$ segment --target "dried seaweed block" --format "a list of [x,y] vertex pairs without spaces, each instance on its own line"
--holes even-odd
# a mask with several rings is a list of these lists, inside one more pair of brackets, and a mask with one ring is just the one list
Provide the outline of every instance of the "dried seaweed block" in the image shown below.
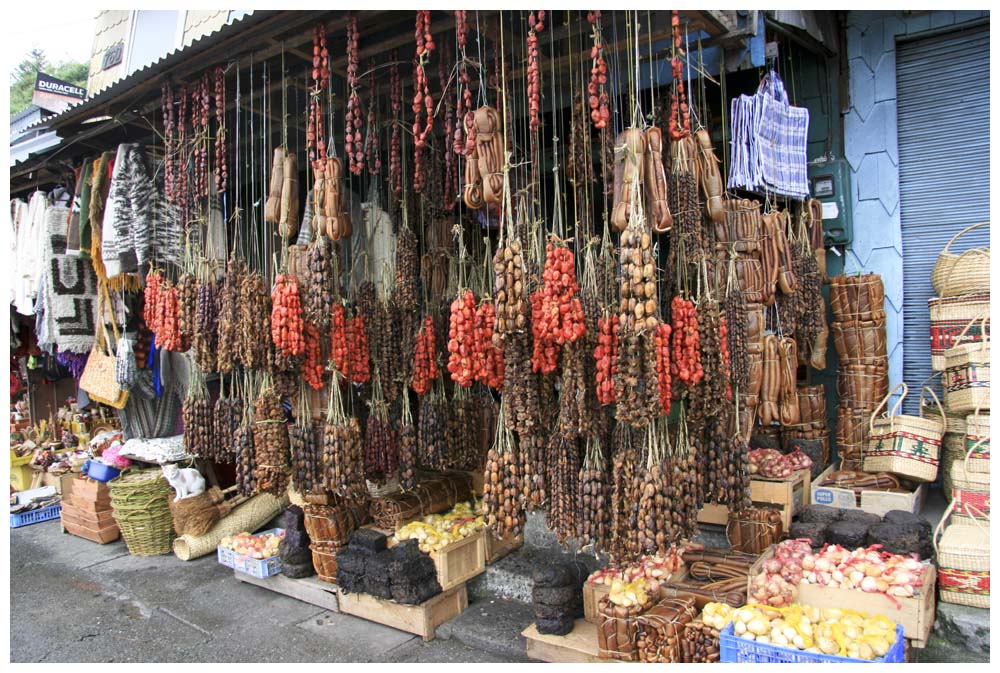
[[391,592],[393,600],[400,603],[409,604],[420,604],[432,597],[439,594],[442,590],[435,576],[427,579],[419,583],[413,583],[393,585]]
[[305,514],[301,507],[295,505],[291,505],[281,514],[281,527],[286,530],[286,535],[291,530],[304,530],[304,526]]
[[308,563],[312,563],[312,551],[307,547],[301,547],[287,546],[279,542],[278,555],[283,565]]
[[572,611],[576,600],[577,588],[570,586],[563,587],[534,587],[532,590],[532,600],[533,604],[542,604],[554,607],[564,607],[568,611]]
[[932,526],[927,520],[911,512],[903,510],[889,510],[883,517],[883,522],[901,524],[911,523],[919,526],[921,530],[921,538],[928,539],[931,537]]
[[868,544],[881,544],[884,551],[896,554],[907,555],[913,553],[919,554],[924,551],[921,544],[927,542],[921,538],[921,528],[919,524],[913,522],[907,523],[888,523],[884,522],[869,528],[867,538]]
[[565,587],[573,585],[574,575],[569,564],[553,564],[534,568],[532,574],[533,586],[537,588],[544,587]]
[[542,620],[559,619],[569,617],[573,617],[573,611],[561,606],[551,606],[540,603],[533,603],[533,609],[536,619]]
[[882,522],[882,518],[876,514],[870,513],[863,510],[855,509],[845,509],[841,511],[840,520],[861,523],[870,527]]
[[286,529],[284,537],[281,544],[291,547],[301,547],[308,548],[311,542],[311,540],[308,534],[304,529],[300,530],[296,529]]
[[309,577],[315,574],[311,558],[303,563],[290,563],[282,562],[282,574],[290,578],[296,579]]
[[565,635],[572,631],[574,624],[574,619],[570,617],[555,619],[536,619],[536,629],[539,634],[552,635]]
[[812,522],[794,521],[789,528],[789,537],[793,539],[805,538],[810,540],[811,546],[815,548],[821,547],[826,542],[826,529],[829,524]]
[[840,519],[840,514],[841,510],[829,506],[812,504],[804,508],[799,516],[800,521],[808,523],[821,523],[830,524]]
[[847,521],[838,521],[829,525],[826,529],[826,542],[832,544],[839,544],[849,551],[865,545],[868,526],[862,523]]
[[342,552],[337,555],[338,572],[338,577],[341,570],[354,574],[360,577],[365,575],[371,559],[370,555],[352,553],[350,549]]
[[339,589],[347,593],[363,593],[365,589],[364,576],[344,570],[338,559],[338,566],[336,578]]
[[366,573],[364,580],[365,592],[375,597],[388,600],[392,598],[392,593],[390,584],[386,581],[375,578],[371,575]]
[[373,529],[367,528],[359,528],[350,535],[348,546],[352,548],[366,550],[373,553],[377,553],[383,551],[387,548],[387,537],[383,534]]
[[423,580],[429,576],[436,576],[436,568],[432,560],[428,557],[422,558],[408,558],[401,560],[391,560],[389,564],[390,577],[393,583],[398,583],[415,582]]

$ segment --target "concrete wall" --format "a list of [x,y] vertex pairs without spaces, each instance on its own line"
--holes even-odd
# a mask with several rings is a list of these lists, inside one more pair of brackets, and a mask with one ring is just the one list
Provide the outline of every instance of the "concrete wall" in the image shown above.
[[989,16],[986,10],[918,12],[894,11],[850,11],[847,18],[847,56],[849,64],[850,107],[844,118],[844,152],[852,172],[852,200],[854,223],[854,239],[845,259],[845,274],[874,272],[882,276],[886,293],[887,331],[890,368],[890,386],[902,380],[903,352],[903,296],[904,286],[901,235],[896,93],[896,38],[947,27]]

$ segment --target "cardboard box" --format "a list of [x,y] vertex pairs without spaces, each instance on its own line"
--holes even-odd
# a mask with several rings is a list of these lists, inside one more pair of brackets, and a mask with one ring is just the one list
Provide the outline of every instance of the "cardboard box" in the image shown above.
[[876,490],[862,490],[860,500],[852,489],[820,485],[836,468],[832,465],[811,483],[811,503],[847,509],[858,509],[881,516],[891,510],[904,510],[915,514],[920,512],[926,497],[927,485],[923,483],[910,493],[901,493]]

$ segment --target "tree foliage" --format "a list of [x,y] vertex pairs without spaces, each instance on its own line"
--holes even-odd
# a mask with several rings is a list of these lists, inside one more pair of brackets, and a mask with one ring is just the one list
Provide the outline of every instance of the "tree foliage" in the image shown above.
[[41,71],[52,76],[81,87],[85,87],[88,75],[88,64],[74,61],[67,61],[56,64],[51,63],[45,56],[44,51],[37,49],[32,49],[10,73],[10,115],[14,116],[31,105],[37,71]]

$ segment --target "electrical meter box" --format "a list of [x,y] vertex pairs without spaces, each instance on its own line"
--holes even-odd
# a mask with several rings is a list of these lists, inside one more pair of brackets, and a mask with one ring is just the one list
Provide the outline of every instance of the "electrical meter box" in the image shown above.
[[824,242],[825,247],[850,245],[853,237],[853,228],[852,209],[850,203],[850,169],[845,159],[835,159],[822,162],[809,163],[808,172],[812,197],[822,202]]

